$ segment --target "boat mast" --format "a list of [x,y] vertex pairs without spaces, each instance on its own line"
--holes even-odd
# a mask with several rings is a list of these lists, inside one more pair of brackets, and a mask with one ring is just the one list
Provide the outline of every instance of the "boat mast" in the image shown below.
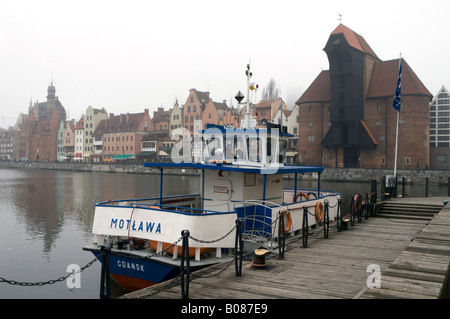
[[246,111],[244,119],[244,128],[249,128],[251,127],[250,104],[250,80],[252,76],[252,72],[250,70],[250,64],[247,64],[246,77],[247,75],[247,96],[246,107]]
[[247,95],[246,112],[245,116],[246,120],[246,128],[250,128],[250,87],[250,79],[252,75],[252,72],[250,72],[250,64],[247,64],[246,77],[247,75]]
[[[250,80],[252,76],[252,72],[250,70],[250,64],[247,64],[246,77],[247,75],[247,94],[246,109],[243,120],[242,120],[240,124],[241,128],[248,129],[257,127],[256,126],[256,119],[250,115],[250,89],[254,90],[252,89],[254,88],[250,88]],[[244,98],[244,95],[239,91],[235,97],[238,103],[239,106]]]

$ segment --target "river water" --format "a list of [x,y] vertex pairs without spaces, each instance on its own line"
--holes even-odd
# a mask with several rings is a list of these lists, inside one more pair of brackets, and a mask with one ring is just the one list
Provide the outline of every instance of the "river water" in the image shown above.
[[[159,175],[121,174],[21,169],[0,169],[0,278],[20,282],[35,283],[56,280],[69,274],[68,268],[71,264],[83,267],[95,258],[92,254],[82,250],[83,246],[91,242],[92,238],[91,231],[95,203],[103,200],[151,197],[159,195]],[[101,263],[95,262],[80,274],[80,288],[70,288],[66,279],[55,283],[35,286],[20,286],[0,281],[0,298],[5,299],[12,298],[33,299],[37,298],[70,299],[99,299]],[[199,192],[199,178],[195,176],[186,176],[166,175],[164,181],[164,193],[168,195]],[[349,202],[352,194],[370,192],[370,183],[333,183],[321,182],[321,189],[341,192],[344,202]],[[447,195],[447,185],[430,185],[430,195]],[[408,195],[424,196],[424,185],[407,186]],[[316,182],[299,181],[298,187],[317,188]],[[293,187],[294,180],[284,180],[286,186]]]

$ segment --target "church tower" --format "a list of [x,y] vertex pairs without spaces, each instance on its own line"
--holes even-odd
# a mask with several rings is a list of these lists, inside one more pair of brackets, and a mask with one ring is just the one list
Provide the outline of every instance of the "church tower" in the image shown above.
[[56,90],[54,86],[53,85],[53,81],[52,79],[50,86],[48,86],[47,95],[47,108],[50,110],[54,108],[55,106],[56,94]]

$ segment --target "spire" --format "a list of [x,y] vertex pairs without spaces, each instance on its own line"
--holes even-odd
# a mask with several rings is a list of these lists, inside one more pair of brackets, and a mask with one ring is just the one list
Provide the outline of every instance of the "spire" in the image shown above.
[[52,75],[51,83],[49,87],[48,86],[47,102],[49,103],[54,102],[56,98],[55,93],[56,91],[54,86],[53,85],[53,77]]

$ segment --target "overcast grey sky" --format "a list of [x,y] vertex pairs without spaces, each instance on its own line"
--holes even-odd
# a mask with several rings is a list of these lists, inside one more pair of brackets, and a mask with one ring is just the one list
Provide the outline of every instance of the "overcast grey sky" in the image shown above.
[[401,54],[434,96],[443,85],[450,89],[449,0],[419,1],[415,0],[341,1],[337,0],[305,1],[191,0],[151,1],[81,0],[75,1],[53,0],[0,0],[0,128],[14,124],[20,112],[27,113],[30,100],[46,101],[47,88],[53,77],[56,93],[71,118],[79,119],[89,105],[117,114],[141,112],[148,107],[152,113],[158,107],[171,108],[177,99],[183,105],[191,88],[209,92],[214,101],[231,100],[240,89],[246,95],[245,65],[251,60],[253,79],[260,87],[256,97],[259,101],[262,89],[272,76],[279,86],[282,96],[291,107],[321,71],[330,67],[323,49],[330,34],[339,25],[338,14],[342,14],[342,23],[363,37],[382,60],[396,59]]

